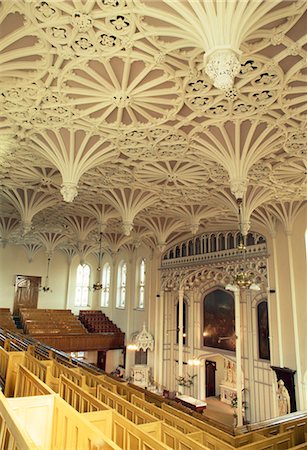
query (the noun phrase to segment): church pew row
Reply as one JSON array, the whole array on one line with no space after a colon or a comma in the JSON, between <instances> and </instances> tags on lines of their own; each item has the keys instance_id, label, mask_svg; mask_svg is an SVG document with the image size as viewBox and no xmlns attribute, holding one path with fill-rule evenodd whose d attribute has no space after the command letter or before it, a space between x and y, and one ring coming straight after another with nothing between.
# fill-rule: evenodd
<instances>
[{"instance_id":1,"label":"church pew row","mask_svg":"<svg viewBox=\"0 0 307 450\"><path fill-rule=\"evenodd\" d=\"M20 313L21 321L25 334L34 334L75 333L81 334L88 332L71 310L34 309L26 308L20 308Z\"/></svg>"},{"instance_id":2,"label":"church pew row","mask_svg":"<svg viewBox=\"0 0 307 450\"><path fill-rule=\"evenodd\" d=\"M91 395L85 392L72 382L61 375L60 380L60 387L59 391L60 397L69 402L78 412L91 413L95 411L112 411L112 417L111 432L108 433L112 440L119 444L120 448L126 448L131 450L147 448L160 449L179 448L185 443L184 449L189 450L207 450L208 448L191 439L185 438L185 436L177 430L165 424L161 424L158 430L154 429L156 436L153 436L152 424L160 422L157 419L124 400L115 395L114 396L107 390L105 394L109 393L116 404L112 410ZM38 393L48 393L48 390L44 392L39 389L43 384L38 378L25 368L20 366L16 382L16 392L26 396L33 392ZM151 426L149 429L145 430L139 427L142 424L146 424ZM100 424L99 429L105 431L105 425ZM33 390L32 385L39 386ZM95 420L97 422L97 416Z\"/></svg>"},{"instance_id":3,"label":"church pew row","mask_svg":"<svg viewBox=\"0 0 307 450\"><path fill-rule=\"evenodd\" d=\"M130 421L134 426L126 421L124 434L128 431L133 438L133 446L131 449L139 448L134 445L141 439L135 425L142 423L148 426L142 428L144 434L142 439L146 442L148 435L154 433L155 438L172 449L183 448L190 450L205 450L209 448L215 450L231 450L233 447L205 432L191 430L192 432L185 435L177 429L163 422L159 421L149 414L147 414L144 422L144 417L140 416L140 410L136 412L132 412L128 402L122 399L116 399L117 396L106 390L103 393L106 403L112 400L112 409ZM70 400L77 410L85 412L91 412L108 409L104 403L98 401L92 396L83 392L83 390L61 375L60 386L60 396L66 400ZM266 438L256 433L252 436L254 442L240 448L243 450L254 450L267 449L271 450L293 448L293 435L292 430L270 438ZM20 378L18 375L16 389L26 395L26 391L22 392L18 384L24 375L31 376L30 371L20 370ZM118 416L113 415L112 429L123 425L123 421ZM121 447L124 443L123 438L117 435L117 442ZM26 387L35 384L35 379L33 383L27 383L23 382L22 386ZM159 422L159 427L152 427L154 422ZM114 439L115 433L110 436ZM37 383L41 383L41 381L37 379ZM32 378L37 378L33 374ZM118 406L122 407L120 410Z\"/></svg>"},{"instance_id":4,"label":"church pew row","mask_svg":"<svg viewBox=\"0 0 307 450\"><path fill-rule=\"evenodd\" d=\"M48 385L43 382L29 370L25 367L19 363L18 367L17 372L14 389L14 397L23 397L43 395L54 394L54 392Z\"/></svg>"},{"instance_id":5,"label":"church pew row","mask_svg":"<svg viewBox=\"0 0 307 450\"><path fill-rule=\"evenodd\" d=\"M269 443L271 439L275 438L277 434L285 436L285 442L289 441L288 434L287 436L288 429L291 434L291 445L287 447L286 444L280 444L275 448L292 448L292 446L301 444L306 440L303 431L307 432L307 416L292 420L290 419L285 423L281 424L277 427L273 425L272 429L268 428L261 429L240 435L232 436L224 433L191 415L184 412L165 403L161 406L163 410L167 411L173 415L182 419L217 437L230 444L232 448L249 449L270 449ZM258 447L252 446L254 440L259 441L260 437L264 438L263 446L258 441ZM307 442L306 445L306 450L307 448Z\"/></svg>"},{"instance_id":6,"label":"church pew row","mask_svg":"<svg viewBox=\"0 0 307 450\"><path fill-rule=\"evenodd\" d=\"M20 450L39 450L39 448L26 432L19 424L16 419L14 413L11 409L8 403L7 399L0 390L0 441L1 449Z\"/></svg>"},{"instance_id":7,"label":"church pew row","mask_svg":"<svg viewBox=\"0 0 307 450\"><path fill-rule=\"evenodd\" d=\"M90 332L98 333L103 332L121 332L121 330L103 313L99 310L95 311L91 311L81 310L79 313L79 319L84 325L88 330Z\"/></svg>"},{"instance_id":8,"label":"church pew row","mask_svg":"<svg viewBox=\"0 0 307 450\"><path fill-rule=\"evenodd\" d=\"M9 308L0 308L0 328L3 328L8 330L17 331L17 328L15 323L12 317L11 312Z\"/></svg>"},{"instance_id":9,"label":"church pew row","mask_svg":"<svg viewBox=\"0 0 307 450\"><path fill-rule=\"evenodd\" d=\"M80 387L70 380L61 374L59 384L59 395L76 410L81 413L84 413L98 411L102 411L111 409L109 406L100 401L93 395L85 391Z\"/></svg>"},{"instance_id":10,"label":"church pew row","mask_svg":"<svg viewBox=\"0 0 307 450\"><path fill-rule=\"evenodd\" d=\"M169 413L154 405L147 402L147 401L133 395L131 401L132 403L145 411L158 419L175 428L185 434L190 433L199 432L199 427L194 426L190 424L186 421L179 418Z\"/></svg>"},{"instance_id":11,"label":"church pew row","mask_svg":"<svg viewBox=\"0 0 307 450\"><path fill-rule=\"evenodd\" d=\"M270 447L259 447L260 444L257 441L257 439L260 440L261 436L261 433L253 434L253 439L247 437L250 435L250 437L252 433L248 433L247 435L241 436L236 436L235 439L235 444L232 448L238 447L243 445L246 444L246 448L250 448L248 445L250 444L252 440L256 439L256 444L259 446L258 447L254 445L252 448L272 448ZM292 448L286 445L288 445L286 440L287 436L285 438L284 443L283 443L279 445L277 441L277 447L275 446L277 448ZM297 435L296 437L294 436L293 440L295 441L292 443L299 445L303 444L303 442L298 442ZM301 424L304 419L306 423L306 418L300 420L300 428L302 431L302 425L305 429L305 423ZM117 384L121 384L119 381L115 382L116 381L112 379L112 383ZM292 428L297 429L298 424L297 422L297 427L295 423L293 425L292 423ZM266 445L269 444L268 439L265 439ZM178 412L176 411L171 411L173 412L173 414ZM192 417L188 416L188 420L192 419L190 418ZM162 407L167 407L167 404ZM293 435L294 434L295 436L295 432L291 434ZM220 437L221 437L220 431L219 433ZM292 447L294 446L291 443ZM291 424L289 422L289 424L287 426ZM273 436L274 438L277 436ZM241 440L241 442L238 441ZM282 439L284 438L283 436Z\"/></svg>"},{"instance_id":12,"label":"church pew row","mask_svg":"<svg viewBox=\"0 0 307 450\"><path fill-rule=\"evenodd\" d=\"M80 414L71 407L62 399L55 394L44 395L40 396L7 399L0 391L0 438L1 450L69 450L73 449L84 450L118 450L122 449L106 436L103 436L101 432Z\"/></svg>"},{"instance_id":13,"label":"church pew row","mask_svg":"<svg viewBox=\"0 0 307 450\"><path fill-rule=\"evenodd\" d=\"M191 427L187 424L183 425L185 421L180 421L176 424L176 419L170 414L165 414L165 417L159 417L152 415L153 409L151 409L151 413L147 416L148 423L153 422L153 416L162 421L164 425L168 419L171 428L168 430L167 437L161 438L163 442L169 444L173 449L178 447L173 443L179 439L181 444L185 441L185 448L189 448L193 449L195 444L198 449L202 447L189 441L195 437L198 443L202 443L209 448L219 450L229 450L235 448L206 432L201 433L196 427ZM279 449L292 448L295 441L295 437L291 429L269 439L260 433L254 433L250 435L248 446L241 446L241 449ZM108 405L113 409L123 415L134 423L138 424L143 422L143 418L139 419L139 411L135 415L135 411L131 411L131 407L130 403L111 392L105 389L101 386L98 386L97 396L103 403ZM141 404L146 402L134 396L133 400ZM72 390L73 388L73 383L69 383ZM185 439L183 434L189 434ZM82 395L80 390L78 395ZM153 408L159 408L149 405Z\"/></svg>"},{"instance_id":14,"label":"church pew row","mask_svg":"<svg viewBox=\"0 0 307 450\"><path fill-rule=\"evenodd\" d=\"M75 407L77 416L62 403L61 410L57 408L53 415L52 419L55 423L56 433L60 436L52 436L50 449L63 449L78 448L78 450L87 449L107 449L112 448L116 449L139 450L147 449L156 450L170 450L170 448L139 428L138 426L104 404L89 394L86 393L80 388L65 377L61 376L60 385L60 400L65 401L66 406L68 398ZM16 392L20 393L24 396L22 400L34 391L31 385L40 386L45 385L38 378L22 366L19 370L17 379ZM92 426L92 422L96 429L93 436L99 432L99 437L96 436L97 447L89 442L83 442L73 443L72 429L76 434L84 434L84 424L78 424L78 417L83 419ZM142 411L139 411L138 419L144 420L146 414ZM147 414L145 420L156 420ZM47 386L45 393L54 394ZM68 434L67 441L70 442L71 448L63 436ZM101 420L97 429L98 417ZM78 409L84 412L82 415L77 411ZM107 439L109 446L104 446ZM107 421L110 426L105 426ZM196 448L191 447L191 450L196 450ZM99 416L94 415L97 411ZM35 392L41 390L36 388ZM63 418L65 425L65 430L63 424ZM78 397L74 394L78 392Z\"/></svg>"},{"instance_id":15,"label":"church pew row","mask_svg":"<svg viewBox=\"0 0 307 450\"><path fill-rule=\"evenodd\" d=\"M15 383L17 374L18 365L23 363L24 359L24 352L16 351L7 352L4 348L0 347L0 373L1 379L4 383L4 395L9 397L13 396Z\"/></svg>"},{"instance_id":16,"label":"church pew row","mask_svg":"<svg viewBox=\"0 0 307 450\"><path fill-rule=\"evenodd\" d=\"M104 333L99 334L89 333L77 334L79 335L71 334L60 335L56 334L47 334L39 336L39 340L48 346L68 353L78 351L81 349L84 351L118 349L124 347L124 340L125 338L124 333Z\"/></svg>"}]
</instances>

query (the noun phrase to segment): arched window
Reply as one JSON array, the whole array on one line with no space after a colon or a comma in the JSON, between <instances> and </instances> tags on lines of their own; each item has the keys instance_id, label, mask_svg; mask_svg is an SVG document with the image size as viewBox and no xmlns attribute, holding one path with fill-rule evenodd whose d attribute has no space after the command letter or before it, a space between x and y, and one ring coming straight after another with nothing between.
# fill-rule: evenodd
<instances>
[{"instance_id":1,"label":"arched window","mask_svg":"<svg viewBox=\"0 0 307 450\"><path fill-rule=\"evenodd\" d=\"M235 246L238 247L243 241L243 237L241 233L239 231L237 234L236 232L235 241Z\"/></svg>"},{"instance_id":2,"label":"arched window","mask_svg":"<svg viewBox=\"0 0 307 450\"><path fill-rule=\"evenodd\" d=\"M231 351L235 351L235 314L234 299L232 295L224 290L220 289L216 289L205 296L204 301L204 312L203 345L205 346L217 348Z\"/></svg>"},{"instance_id":3,"label":"arched window","mask_svg":"<svg viewBox=\"0 0 307 450\"><path fill-rule=\"evenodd\" d=\"M140 309L144 309L145 301L145 282L146 268L145 259L143 258L140 262L138 269L138 278L137 282L138 296L138 302L137 307Z\"/></svg>"},{"instance_id":4,"label":"arched window","mask_svg":"<svg viewBox=\"0 0 307 450\"><path fill-rule=\"evenodd\" d=\"M201 253L201 246L200 239L197 237L195 241L195 254L197 255Z\"/></svg>"},{"instance_id":5,"label":"arched window","mask_svg":"<svg viewBox=\"0 0 307 450\"><path fill-rule=\"evenodd\" d=\"M187 305L185 299L183 302L183 345L186 345L187 339ZM176 330L177 328L176 337L176 342L178 345L179 341L179 301L177 302L176 313Z\"/></svg>"},{"instance_id":6,"label":"arched window","mask_svg":"<svg viewBox=\"0 0 307 450\"><path fill-rule=\"evenodd\" d=\"M188 243L188 256L193 256L194 254L194 248L193 241L190 240Z\"/></svg>"},{"instance_id":7,"label":"arched window","mask_svg":"<svg viewBox=\"0 0 307 450\"><path fill-rule=\"evenodd\" d=\"M257 306L258 330L258 338L259 358L261 359L270 360L269 332L268 310L267 301L263 299Z\"/></svg>"},{"instance_id":8,"label":"arched window","mask_svg":"<svg viewBox=\"0 0 307 450\"><path fill-rule=\"evenodd\" d=\"M77 269L76 280L75 306L82 306L80 307L88 306L89 297L90 277L90 269L89 265L83 264L84 265L79 264Z\"/></svg>"},{"instance_id":9,"label":"arched window","mask_svg":"<svg viewBox=\"0 0 307 450\"><path fill-rule=\"evenodd\" d=\"M233 249L235 245L234 244L234 238L233 234L228 234L227 239L227 248L229 249Z\"/></svg>"},{"instance_id":10,"label":"arched window","mask_svg":"<svg viewBox=\"0 0 307 450\"><path fill-rule=\"evenodd\" d=\"M255 240L253 235L252 233L248 233L247 236L246 245L253 245L255 244Z\"/></svg>"},{"instance_id":11,"label":"arched window","mask_svg":"<svg viewBox=\"0 0 307 450\"><path fill-rule=\"evenodd\" d=\"M215 252L216 250L216 237L213 233L210 237L210 252Z\"/></svg>"},{"instance_id":12,"label":"arched window","mask_svg":"<svg viewBox=\"0 0 307 450\"><path fill-rule=\"evenodd\" d=\"M111 267L109 263L105 263L103 267L102 276L102 285L101 306L104 307L109 307L110 285L111 271Z\"/></svg>"},{"instance_id":13,"label":"arched window","mask_svg":"<svg viewBox=\"0 0 307 450\"><path fill-rule=\"evenodd\" d=\"M118 267L117 286L116 308L125 308L126 294L126 290L127 270L127 265L123 260Z\"/></svg>"},{"instance_id":14,"label":"arched window","mask_svg":"<svg viewBox=\"0 0 307 450\"><path fill-rule=\"evenodd\" d=\"M221 251L221 250L225 250L225 238L224 234L220 233L218 237L218 250Z\"/></svg>"}]
</instances>

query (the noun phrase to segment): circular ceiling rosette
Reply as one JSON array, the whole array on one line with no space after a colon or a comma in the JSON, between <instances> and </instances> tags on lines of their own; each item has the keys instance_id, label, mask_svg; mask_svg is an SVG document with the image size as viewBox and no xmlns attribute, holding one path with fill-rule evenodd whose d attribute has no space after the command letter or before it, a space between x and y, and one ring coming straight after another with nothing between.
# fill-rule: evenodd
<instances>
[{"instance_id":1,"label":"circular ceiling rosette","mask_svg":"<svg viewBox=\"0 0 307 450\"><path fill-rule=\"evenodd\" d=\"M60 186L62 181L61 176L58 170L54 168L38 166L21 165L19 160L17 166L11 170L11 175L12 179L16 186L30 188L38 191L45 192L49 192L55 195Z\"/></svg>"},{"instance_id":2,"label":"circular ceiling rosette","mask_svg":"<svg viewBox=\"0 0 307 450\"><path fill-rule=\"evenodd\" d=\"M72 105L79 111L81 120L92 126L106 125L110 128L117 129L141 128L152 127L153 123L159 125L173 118L180 109L184 101L179 95L181 90L180 81L174 75L173 71L165 67L152 65L148 62L133 59L128 57L120 58L114 57L104 61L94 60L68 65L59 80L59 89Z\"/></svg>"},{"instance_id":3,"label":"circular ceiling rosette","mask_svg":"<svg viewBox=\"0 0 307 450\"><path fill-rule=\"evenodd\" d=\"M293 200L296 199L307 198L307 181L306 177L307 169L307 162L295 157L291 157L289 158L285 158L285 161L277 163L273 169L270 175L270 180L278 189L278 186L281 190L285 189L292 192Z\"/></svg>"},{"instance_id":4,"label":"circular ceiling rosette","mask_svg":"<svg viewBox=\"0 0 307 450\"><path fill-rule=\"evenodd\" d=\"M163 187L164 186L176 188L195 186L203 186L208 179L210 177L206 168L190 162L188 161L158 161L146 164L142 163L135 171L135 179L147 186Z\"/></svg>"}]
</instances>

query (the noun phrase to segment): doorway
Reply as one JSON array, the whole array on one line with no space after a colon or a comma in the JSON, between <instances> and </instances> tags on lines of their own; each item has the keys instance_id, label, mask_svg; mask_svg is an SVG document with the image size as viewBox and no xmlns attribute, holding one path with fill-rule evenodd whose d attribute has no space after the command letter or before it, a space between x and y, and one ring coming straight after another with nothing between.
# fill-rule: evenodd
<instances>
[{"instance_id":1,"label":"doorway","mask_svg":"<svg viewBox=\"0 0 307 450\"><path fill-rule=\"evenodd\" d=\"M15 291L13 313L14 316L18 316L21 308L37 308L39 288L41 284L41 277L30 276L20 275L16 275L15 284Z\"/></svg>"},{"instance_id":2,"label":"doorway","mask_svg":"<svg viewBox=\"0 0 307 450\"><path fill-rule=\"evenodd\" d=\"M107 352L105 351L98 351L97 354L97 367L105 371L106 363L106 356Z\"/></svg>"},{"instance_id":3,"label":"doorway","mask_svg":"<svg viewBox=\"0 0 307 450\"><path fill-rule=\"evenodd\" d=\"M216 362L208 360L207 359L205 364L206 366L206 397L211 397L216 395L216 381L215 383Z\"/></svg>"}]
</instances>

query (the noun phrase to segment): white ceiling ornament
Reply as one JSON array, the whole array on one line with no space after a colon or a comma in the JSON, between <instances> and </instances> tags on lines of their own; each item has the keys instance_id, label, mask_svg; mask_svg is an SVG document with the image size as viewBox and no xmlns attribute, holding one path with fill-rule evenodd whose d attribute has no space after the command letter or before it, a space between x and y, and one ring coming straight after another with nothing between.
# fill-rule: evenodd
<instances>
[{"instance_id":1,"label":"white ceiling ornament","mask_svg":"<svg viewBox=\"0 0 307 450\"><path fill-rule=\"evenodd\" d=\"M98 126L105 125L117 128L145 127L152 123L161 124L175 115L180 109L182 105L182 99L179 95L181 87L179 81L175 76L175 72L166 66L161 65L157 66L153 60L149 58L143 61L128 57L115 57L104 60L88 60L74 62L68 65L62 73L59 80L60 89L65 95L67 102L74 105L85 123L90 119Z\"/></svg>"},{"instance_id":2,"label":"white ceiling ornament","mask_svg":"<svg viewBox=\"0 0 307 450\"><path fill-rule=\"evenodd\" d=\"M77 195L78 193L78 187L76 183L66 182L65 181L62 185L61 189L60 191L63 197L64 201L69 203L72 202Z\"/></svg>"},{"instance_id":3,"label":"white ceiling ornament","mask_svg":"<svg viewBox=\"0 0 307 450\"><path fill-rule=\"evenodd\" d=\"M82 130L75 131L62 128L55 131L48 130L39 134L35 134L31 135L29 144L35 147L37 151L56 166L61 174L62 178L61 193L65 202L72 202L78 193L78 185L81 175L96 165L101 164L115 157L117 153L107 140L98 135L87 133Z\"/></svg>"},{"instance_id":4,"label":"white ceiling ornament","mask_svg":"<svg viewBox=\"0 0 307 450\"><path fill-rule=\"evenodd\" d=\"M40 233L60 233L63 237L60 247L70 257L78 251L85 257L95 250L93 236L100 230L107 250L112 256L122 249L131 250L141 243L154 251L167 248L177 240L210 230L224 229L235 223L235 196L246 198L246 222L262 205L306 198L306 77L307 45L306 28L307 5L305 1L255 0L80 0L6 1L0 5L0 177L1 243L35 244ZM230 53L235 66L238 59L240 66L232 87L225 90L216 87L205 70L220 53ZM77 240L80 250L72 246ZM27 233L21 236L23 224Z\"/></svg>"},{"instance_id":5,"label":"white ceiling ornament","mask_svg":"<svg viewBox=\"0 0 307 450\"><path fill-rule=\"evenodd\" d=\"M246 192L248 184L248 179L246 178L230 178L230 186L231 192L235 195L236 199L242 199L244 195Z\"/></svg>"},{"instance_id":6,"label":"white ceiling ornament","mask_svg":"<svg viewBox=\"0 0 307 450\"><path fill-rule=\"evenodd\" d=\"M153 351L154 345L154 337L146 330L146 326L144 323L143 328L139 334L138 333L136 337L134 342L136 346L138 351L142 349L144 351L149 350Z\"/></svg>"},{"instance_id":7,"label":"white ceiling ornament","mask_svg":"<svg viewBox=\"0 0 307 450\"><path fill-rule=\"evenodd\" d=\"M292 8L286 8L283 0L275 0L268 2L238 0L228 1L208 1L196 0L176 1L164 0L158 3L147 0L135 0L140 12L144 17L140 25L146 30L147 36L153 35L152 40L165 43L171 40L173 49L189 50L193 47L204 50L204 69L211 79L214 86L224 91L233 88L234 79L240 70L240 58L242 51L241 46L243 41L254 36L261 30L270 29L271 24L275 22L277 16L280 21L284 20L283 30L290 26L292 17L294 17L304 9L304 5L293 2ZM157 21L164 22L159 36L157 32Z\"/></svg>"},{"instance_id":8,"label":"white ceiling ornament","mask_svg":"<svg viewBox=\"0 0 307 450\"><path fill-rule=\"evenodd\" d=\"M224 91L226 91L232 88L234 83L234 79L238 74L240 70L241 66L236 52L231 49L224 48L213 51L210 56L204 55L205 71L212 81L215 87Z\"/></svg>"}]
</instances>

